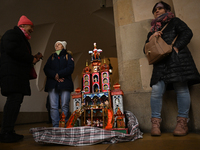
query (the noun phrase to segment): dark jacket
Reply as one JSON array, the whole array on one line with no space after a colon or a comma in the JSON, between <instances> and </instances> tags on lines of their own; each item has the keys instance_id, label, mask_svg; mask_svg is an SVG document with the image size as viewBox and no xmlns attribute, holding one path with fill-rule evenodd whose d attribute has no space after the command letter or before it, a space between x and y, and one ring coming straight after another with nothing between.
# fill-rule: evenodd
<instances>
[{"instance_id":1,"label":"dark jacket","mask_svg":"<svg viewBox=\"0 0 200 150\"><path fill-rule=\"evenodd\" d=\"M56 53L55 53L50 56L47 61L47 62L44 67L44 71L47 77L47 79L45 87L45 91L48 92L48 90L53 89L62 90L66 90L71 92L74 90L74 86L72 81L71 74L73 73L74 67L74 63L73 59L71 55L67 53L67 51L63 49L58 56ZM59 78L64 78L64 82L59 82L55 80L55 76L57 72L59 76ZM66 53L68 58L66 60Z\"/></svg>"},{"instance_id":2,"label":"dark jacket","mask_svg":"<svg viewBox=\"0 0 200 150\"><path fill-rule=\"evenodd\" d=\"M5 96L6 96L12 93L21 93L25 95L31 95L30 84L29 82L30 70L33 60L33 58L30 45L24 34L19 27L15 26L14 29L8 30L2 37L0 45L1 54L0 77L1 94Z\"/></svg>"},{"instance_id":3,"label":"dark jacket","mask_svg":"<svg viewBox=\"0 0 200 150\"><path fill-rule=\"evenodd\" d=\"M162 37L164 41L168 44L171 44L175 37L178 35L178 37L173 46L179 49L178 55L173 48L172 53L164 59L161 61L153 65L153 71L151 79L150 86L156 84L159 80L163 80L167 85L167 89L173 89L172 84L170 83L179 82L188 82L188 85L192 85L195 84L200 83L200 76L197 70L196 66L194 62L191 54L187 46L191 39L193 35L192 31L191 30L183 21L176 17L171 19L171 20L167 26L163 31ZM147 43L149 38L153 33L149 32L146 43ZM160 30L164 27L166 23L161 26Z\"/></svg>"}]
</instances>

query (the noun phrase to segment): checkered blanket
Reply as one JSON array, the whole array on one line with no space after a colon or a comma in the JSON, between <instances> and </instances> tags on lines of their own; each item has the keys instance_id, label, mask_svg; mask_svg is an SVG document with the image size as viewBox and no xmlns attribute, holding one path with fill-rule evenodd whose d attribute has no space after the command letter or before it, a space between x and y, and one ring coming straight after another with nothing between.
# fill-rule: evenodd
<instances>
[{"instance_id":1,"label":"checkered blanket","mask_svg":"<svg viewBox=\"0 0 200 150\"><path fill-rule=\"evenodd\" d=\"M32 133L34 138L36 142L43 143L49 143L66 145L75 146L79 146L90 145L100 143L108 143L106 142L115 143L129 141L133 141L139 138L143 138L142 135L143 134L139 129L139 124L136 118L131 112L127 111L125 111L127 122L127 126L129 130L129 134L126 134L114 131L106 130L100 128L87 126L69 128L49 127L36 128L32 128L30 129L30 133Z\"/></svg>"}]
</instances>

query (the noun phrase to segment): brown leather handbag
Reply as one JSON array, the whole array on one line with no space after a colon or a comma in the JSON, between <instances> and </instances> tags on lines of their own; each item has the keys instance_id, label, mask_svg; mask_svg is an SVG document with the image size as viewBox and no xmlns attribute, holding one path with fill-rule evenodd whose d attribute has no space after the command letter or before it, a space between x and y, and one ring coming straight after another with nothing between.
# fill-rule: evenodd
<instances>
[{"instance_id":1,"label":"brown leather handbag","mask_svg":"<svg viewBox=\"0 0 200 150\"><path fill-rule=\"evenodd\" d=\"M149 62L149 65L154 64L158 62L167 56L172 52L172 47L177 37L174 39L171 45L168 45L160 36L156 37L154 36L149 42L145 44L145 53L147 58ZM161 31L163 31L166 27L169 24L166 24L162 29Z\"/></svg>"}]
</instances>

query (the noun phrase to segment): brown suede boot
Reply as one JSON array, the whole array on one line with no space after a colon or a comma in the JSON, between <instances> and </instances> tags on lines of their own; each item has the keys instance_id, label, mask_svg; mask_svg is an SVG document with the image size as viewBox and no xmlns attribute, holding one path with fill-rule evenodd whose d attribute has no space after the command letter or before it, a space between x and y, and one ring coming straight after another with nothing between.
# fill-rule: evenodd
<instances>
[{"instance_id":1,"label":"brown suede boot","mask_svg":"<svg viewBox=\"0 0 200 150\"><path fill-rule=\"evenodd\" d=\"M183 136L188 134L188 130L187 121L189 119L181 117L177 117L177 124L175 129L173 133L173 135L178 136Z\"/></svg>"},{"instance_id":2,"label":"brown suede boot","mask_svg":"<svg viewBox=\"0 0 200 150\"><path fill-rule=\"evenodd\" d=\"M152 125L151 134L153 136L160 136L161 134L160 127L161 119L159 118L151 118Z\"/></svg>"}]
</instances>

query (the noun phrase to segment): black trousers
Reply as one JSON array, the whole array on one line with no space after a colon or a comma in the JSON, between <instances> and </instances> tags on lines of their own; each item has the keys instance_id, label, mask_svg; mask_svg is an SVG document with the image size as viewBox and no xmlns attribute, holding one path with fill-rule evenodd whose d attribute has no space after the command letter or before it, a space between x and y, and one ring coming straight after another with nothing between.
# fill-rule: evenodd
<instances>
[{"instance_id":1,"label":"black trousers","mask_svg":"<svg viewBox=\"0 0 200 150\"><path fill-rule=\"evenodd\" d=\"M7 96L7 100L4 107L3 118L2 122L1 133L7 133L14 132L14 125L17 119L17 115L18 116L20 110L21 104L23 101L24 95L20 93L14 93Z\"/></svg>"}]
</instances>

